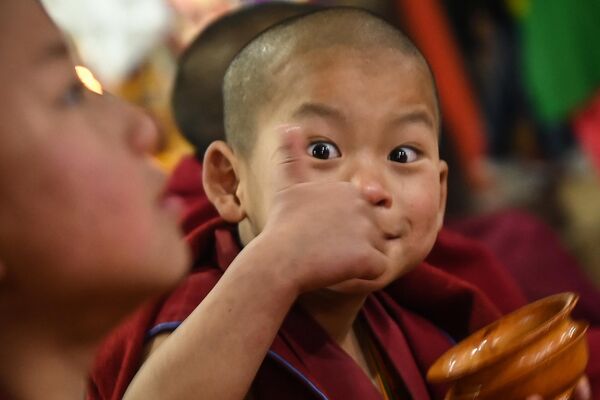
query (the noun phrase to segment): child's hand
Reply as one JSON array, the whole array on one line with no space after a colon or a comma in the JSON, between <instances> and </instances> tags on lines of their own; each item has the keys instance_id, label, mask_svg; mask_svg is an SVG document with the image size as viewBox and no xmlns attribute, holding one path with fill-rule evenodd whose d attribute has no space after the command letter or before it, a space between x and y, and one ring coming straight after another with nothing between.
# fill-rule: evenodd
<instances>
[{"instance_id":1,"label":"child's hand","mask_svg":"<svg viewBox=\"0 0 600 400\"><path fill-rule=\"evenodd\" d=\"M592 400L590 384L587 377L583 376L579 381L572 394L568 397L563 400L570 400L568 399L577 400ZM528 396L527 400L545 400L540 396L538 395Z\"/></svg>"},{"instance_id":2,"label":"child's hand","mask_svg":"<svg viewBox=\"0 0 600 400\"><path fill-rule=\"evenodd\" d=\"M276 178L277 192L263 232L258 236L263 242L270 241L270 246L287 260L284 279L289 279L299 293L329 286L352 279L362 279L371 280L379 277L385 270L389 258L383 253L385 239L375 220L373 207L354 185L348 182L310 182L309 175L308 158L305 141L297 130L291 129L284 133L280 150L282 158Z\"/></svg>"}]
</instances>

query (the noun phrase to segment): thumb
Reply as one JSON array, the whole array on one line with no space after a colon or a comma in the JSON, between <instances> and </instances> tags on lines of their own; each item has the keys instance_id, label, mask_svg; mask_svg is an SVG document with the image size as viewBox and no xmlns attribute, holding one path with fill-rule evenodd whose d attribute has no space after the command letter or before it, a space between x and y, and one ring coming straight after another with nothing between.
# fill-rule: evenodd
<instances>
[{"instance_id":1,"label":"thumb","mask_svg":"<svg viewBox=\"0 0 600 400\"><path fill-rule=\"evenodd\" d=\"M276 172L277 186L277 190L282 190L294 185L308 181L308 170L306 150L306 141L301 132L300 127L294 126L282 128L280 143L278 150L279 156L279 161Z\"/></svg>"}]
</instances>

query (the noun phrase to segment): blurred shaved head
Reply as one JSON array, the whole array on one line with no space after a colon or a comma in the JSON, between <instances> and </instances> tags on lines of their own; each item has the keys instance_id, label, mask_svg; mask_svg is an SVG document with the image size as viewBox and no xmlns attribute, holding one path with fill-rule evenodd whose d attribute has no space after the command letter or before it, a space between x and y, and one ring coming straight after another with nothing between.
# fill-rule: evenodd
<instances>
[{"instance_id":1,"label":"blurred shaved head","mask_svg":"<svg viewBox=\"0 0 600 400\"><path fill-rule=\"evenodd\" d=\"M180 130L185 137L195 148L197 157L201 159L208 145L214 140L224 140L222 86L225 72L231 61L242 48L258 34L269 27L288 18L317 10L318 6L311 4L276 1L243 7L216 20L201 32L186 49L179 59L172 97L173 114Z\"/></svg>"}]
</instances>

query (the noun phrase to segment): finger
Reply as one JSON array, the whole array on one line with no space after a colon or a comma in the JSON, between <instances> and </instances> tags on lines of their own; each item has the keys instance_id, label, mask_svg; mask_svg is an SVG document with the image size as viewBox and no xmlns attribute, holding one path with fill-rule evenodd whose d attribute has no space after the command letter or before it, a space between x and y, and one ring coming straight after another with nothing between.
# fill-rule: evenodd
<instances>
[{"instance_id":1,"label":"finger","mask_svg":"<svg viewBox=\"0 0 600 400\"><path fill-rule=\"evenodd\" d=\"M366 214L366 217L370 225L369 233L367 237L371 246L381 253L386 254L387 241L384 233L378 225L376 216L372 206L368 202L367 200L363 198L364 202L364 207L363 209Z\"/></svg>"},{"instance_id":2,"label":"finger","mask_svg":"<svg viewBox=\"0 0 600 400\"><path fill-rule=\"evenodd\" d=\"M370 238L370 242L374 249L383 254L386 254L387 246L386 239L384 234L376 225L375 227L372 234Z\"/></svg>"},{"instance_id":3,"label":"finger","mask_svg":"<svg viewBox=\"0 0 600 400\"><path fill-rule=\"evenodd\" d=\"M278 149L280 159L277 174L277 186L279 190L285 189L295 184L303 183L308 181L308 169L306 151L306 141L301 132L300 127L294 126L281 127L281 143Z\"/></svg>"},{"instance_id":4,"label":"finger","mask_svg":"<svg viewBox=\"0 0 600 400\"><path fill-rule=\"evenodd\" d=\"M573 398L577 400L589 400L592 398L591 393L591 389L589 381L587 377L588 376L583 376L579 381L575 388Z\"/></svg>"},{"instance_id":5,"label":"finger","mask_svg":"<svg viewBox=\"0 0 600 400\"><path fill-rule=\"evenodd\" d=\"M526 400L545 400L541 397L543 396L537 395L530 395L532 396L528 396Z\"/></svg>"},{"instance_id":6,"label":"finger","mask_svg":"<svg viewBox=\"0 0 600 400\"><path fill-rule=\"evenodd\" d=\"M587 376L582 376L579 380L572 393L570 394L565 393L558 397L561 399L566 398L576 400L591 400L591 389L589 381ZM528 396L526 400L545 400L539 395L532 395Z\"/></svg>"},{"instance_id":7,"label":"finger","mask_svg":"<svg viewBox=\"0 0 600 400\"><path fill-rule=\"evenodd\" d=\"M359 263L360 267L360 272L357 277L358 279L369 280L374 280L380 277L387 269L387 265L389 261L388 257L381 252L375 249L371 252L373 253L369 254L368 259L363 260Z\"/></svg>"}]
</instances>

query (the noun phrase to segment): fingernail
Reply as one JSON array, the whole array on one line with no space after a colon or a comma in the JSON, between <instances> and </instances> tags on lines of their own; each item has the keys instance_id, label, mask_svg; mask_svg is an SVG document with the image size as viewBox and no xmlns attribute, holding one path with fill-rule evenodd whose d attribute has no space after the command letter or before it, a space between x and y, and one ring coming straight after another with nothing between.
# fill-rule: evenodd
<instances>
[{"instance_id":1,"label":"fingernail","mask_svg":"<svg viewBox=\"0 0 600 400\"><path fill-rule=\"evenodd\" d=\"M301 127L297 125L291 124L282 124L276 128L277 131L283 134L291 132L296 132L301 130Z\"/></svg>"},{"instance_id":2,"label":"fingernail","mask_svg":"<svg viewBox=\"0 0 600 400\"><path fill-rule=\"evenodd\" d=\"M590 399L592 398L591 389L589 383L586 381L582 381L577 387L576 391L578 392L580 398L583 399Z\"/></svg>"}]
</instances>

